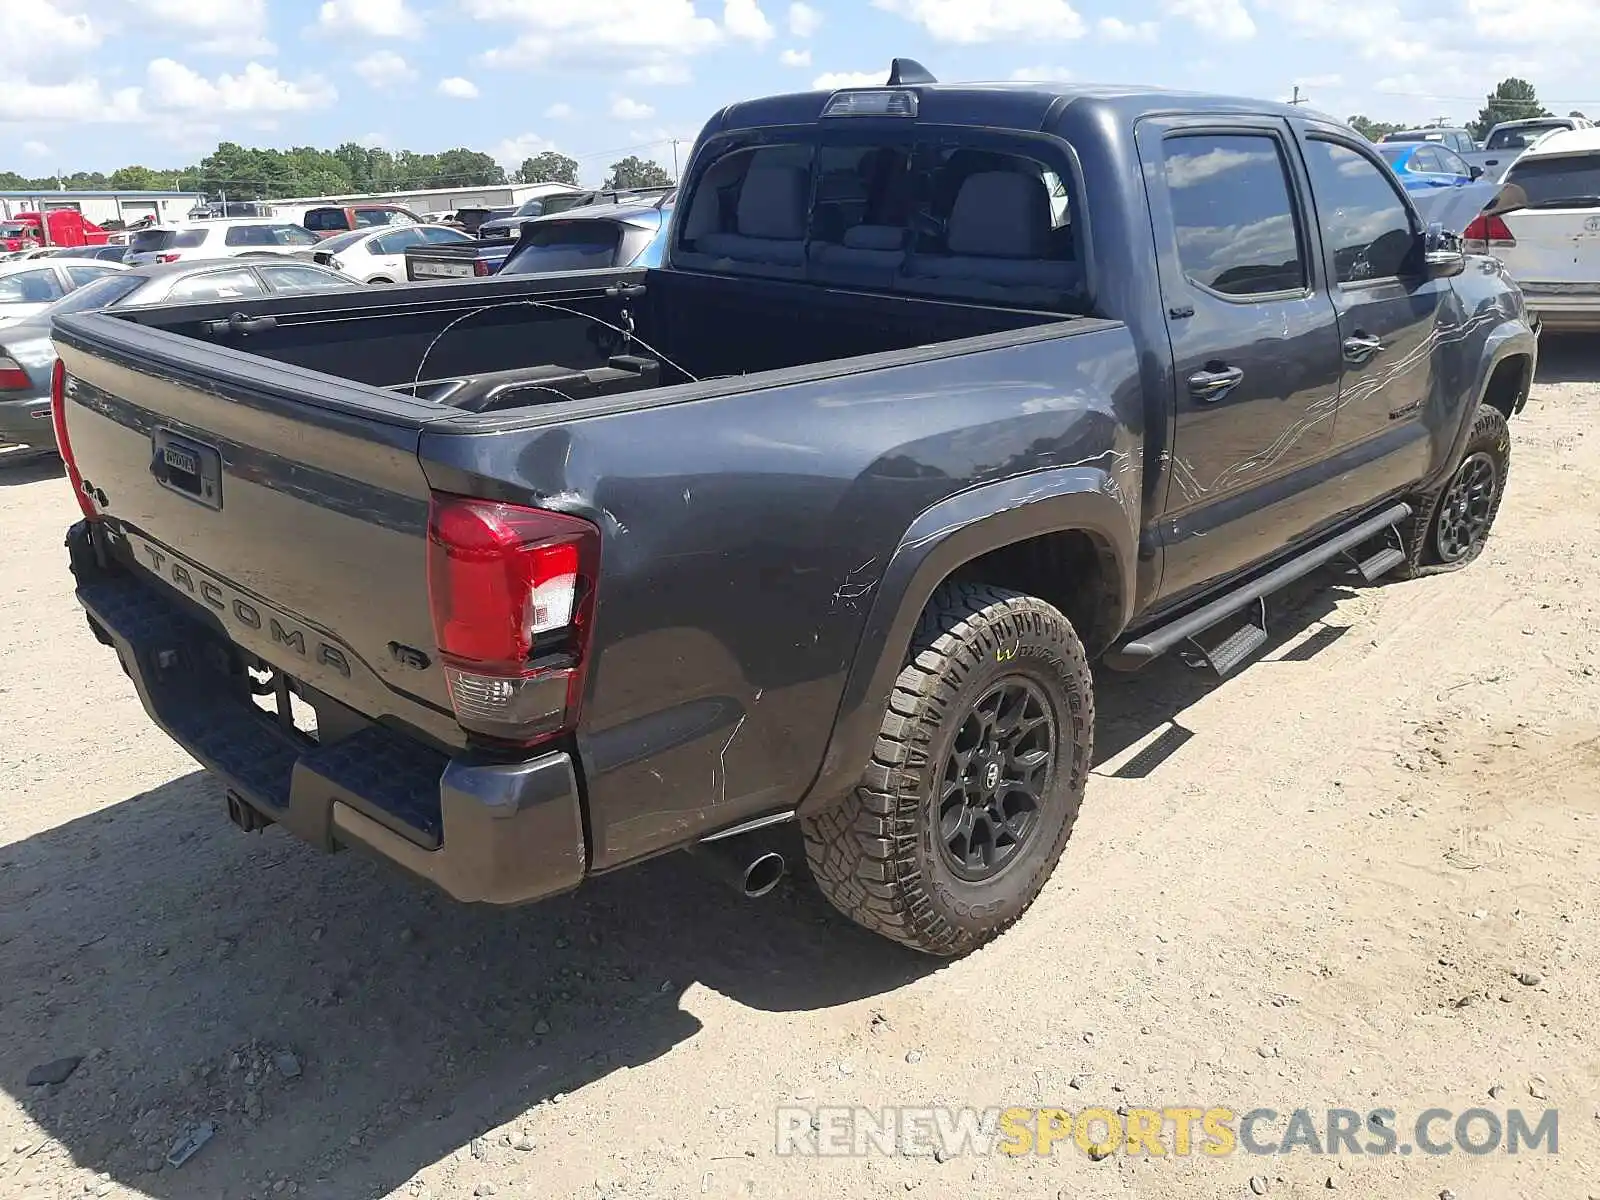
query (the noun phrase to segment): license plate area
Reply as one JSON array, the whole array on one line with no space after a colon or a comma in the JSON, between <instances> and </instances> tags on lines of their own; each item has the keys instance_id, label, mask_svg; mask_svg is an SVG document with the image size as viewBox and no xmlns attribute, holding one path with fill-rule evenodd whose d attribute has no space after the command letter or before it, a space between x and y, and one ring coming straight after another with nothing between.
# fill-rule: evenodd
<instances>
[{"instance_id":1,"label":"license plate area","mask_svg":"<svg viewBox=\"0 0 1600 1200\"><path fill-rule=\"evenodd\" d=\"M247 658L245 675L248 682L251 703L265 718L284 732L310 746L320 745L317 712L302 694L303 685L277 668L260 660Z\"/></svg>"},{"instance_id":2,"label":"license plate area","mask_svg":"<svg viewBox=\"0 0 1600 1200\"><path fill-rule=\"evenodd\" d=\"M419 262L414 265L414 273L419 277L442 277L451 278L472 277L473 271L471 264L449 263L437 263Z\"/></svg>"}]
</instances>

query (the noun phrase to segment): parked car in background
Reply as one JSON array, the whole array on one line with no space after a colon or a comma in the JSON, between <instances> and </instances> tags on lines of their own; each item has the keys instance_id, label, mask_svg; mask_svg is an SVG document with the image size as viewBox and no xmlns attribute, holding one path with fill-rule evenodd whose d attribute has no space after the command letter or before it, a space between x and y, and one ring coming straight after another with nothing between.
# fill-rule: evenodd
<instances>
[{"instance_id":1,"label":"parked car in background","mask_svg":"<svg viewBox=\"0 0 1600 1200\"><path fill-rule=\"evenodd\" d=\"M0 264L0 327L34 315L80 287L124 269L118 264L95 261L43 259Z\"/></svg>"},{"instance_id":2,"label":"parked car in background","mask_svg":"<svg viewBox=\"0 0 1600 1200\"><path fill-rule=\"evenodd\" d=\"M180 261L186 258L209 258L259 254L293 254L299 250L317 245L321 238L295 223L267 218L227 219L196 221L185 225L159 225L135 232L130 241L126 263L137 266Z\"/></svg>"},{"instance_id":3,"label":"parked car in background","mask_svg":"<svg viewBox=\"0 0 1600 1200\"><path fill-rule=\"evenodd\" d=\"M650 188L577 191L549 194L526 201L510 215L484 221L476 232L480 238L517 237L526 223L533 219L597 205L657 203L676 189L672 186Z\"/></svg>"},{"instance_id":4,"label":"parked car in background","mask_svg":"<svg viewBox=\"0 0 1600 1200\"><path fill-rule=\"evenodd\" d=\"M1500 181L1521 152L1550 133L1593 127L1593 123L1584 118L1554 116L1502 122L1492 127L1484 141L1482 149L1465 156L1470 164L1482 167L1486 178L1492 181Z\"/></svg>"},{"instance_id":5,"label":"parked car in background","mask_svg":"<svg viewBox=\"0 0 1600 1200\"><path fill-rule=\"evenodd\" d=\"M473 240L465 244L416 246L407 249L405 279L412 281L485 277L501 273L524 274L583 268L578 264L597 266L651 265L651 253L671 211L670 196L657 201L631 204L586 206L563 213L526 221L517 239Z\"/></svg>"},{"instance_id":6,"label":"parked car in background","mask_svg":"<svg viewBox=\"0 0 1600 1200\"><path fill-rule=\"evenodd\" d=\"M53 318L60 314L171 303L196 303L267 296L292 292L320 292L355 286L355 280L324 267L295 262L246 262L233 258L154 265L115 271L82 286L31 316L0 327L0 442L45 450L56 447L50 415L50 378L57 357L51 337Z\"/></svg>"},{"instance_id":7,"label":"parked car in background","mask_svg":"<svg viewBox=\"0 0 1600 1200\"><path fill-rule=\"evenodd\" d=\"M68 256L81 259L87 258L120 263L124 261L129 251L128 245L124 242L116 242L101 246L94 246L78 248L69 252Z\"/></svg>"},{"instance_id":8,"label":"parked car in background","mask_svg":"<svg viewBox=\"0 0 1600 1200\"><path fill-rule=\"evenodd\" d=\"M1465 187L1483 176L1482 168L1472 166L1459 154L1444 145L1430 142L1396 143L1383 142L1377 146L1378 153L1393 169L1408 190L1421 190L1444 187Z\"/></svg>"},{"instance_id":9,"label":"parked car in background","mask_svg":"<svg viewBox=\"0 0 1600 1200\"><path fill-rule=\"evenodd\" d=\"M368 284L389 284L407 281L406 252L409 247L428 247L460 244L477 245L477 241L463 231L440 225L420 224L398 228L357 230L326 239L313 249L301 252L303 256Z\"/></svg>"},{"instance_id":10,"label":"parked car in background","mask_svg":"<svg viewBox=\"0 0 1600 1200\"><path fill-rule=\"evenodd\" d=\"M1600 330L1600 127L1552 132L1519 156L1507 173L1500 197L1467 230L1467 249L1495 254L1521 286L1529 307L1550 331Z\"/></svg>"},{"instance_id":11,"label":"parked car in background","mask_svg":"<svg viewBox=\"0 0 1600 1200\"><path fill-rule=\"evenodd\" d=\"M414 212L397 205L375 204L357 204L345 206L326 206L309 208L300 221L306 229L322 238L357 229L418 224L422 220Z\"/></svg>"},{"instance_id":12,"label":"parked car in background","mask_svg":"<svg viewBox=\"0 0 1600 1200\"><path fill-rule=\"evenodd\" d=\"M108 233L73 209L50 209L45 220L36 212L22 212L0 222L0 249L15 251L40 246L69 246L102 245L107 242Z\"/></svg>"},{"instance_id":13,"label":"parked car in background","mask_svg":"<svg viewBox=\"0 0 1600 1200\"><path fill-rule=\"evenodd\" d=\"M1477 151L1480 147L1469 131L1463 128L1431 127L1391 132L1382 138L1380 145L1394 144L1431 143L1444 146L1459 154L1469 154Z\"/></svg>"},{"instance_id":14,"label":"parked car in background","mask_svg":"<svg viewBox=\"0 0 1600 1200\"><path fill-rule=\"evenodd\" d=\"M485 222L512 215L515 209L509 207L464 207L455 212L455 219L467 232L477 235L480 226Z\"/></svg>"}]
</instances>

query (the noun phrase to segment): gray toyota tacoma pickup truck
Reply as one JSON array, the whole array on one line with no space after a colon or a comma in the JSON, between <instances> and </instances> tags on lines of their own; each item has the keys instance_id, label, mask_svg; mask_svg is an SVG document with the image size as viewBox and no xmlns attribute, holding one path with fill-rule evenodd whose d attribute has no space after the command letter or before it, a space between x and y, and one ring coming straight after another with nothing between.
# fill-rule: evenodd
<instances>
[{"instance_id":1,"label":"gray toyota tacoma pickup truck","mask_svg":"<svg viewBox=\"0 0 1600 1200\"><path fill-rule=\"evenodd\" d=\"M1175 647L1225 675L1264 642L1262 596L1340 560L1369 578L1466 564L1483 548L1508 478L1508 420L1525 404L1538 345L1519 291L1498 266L1425 223L1366 140L1336 122L1277 104L1134 89L941 84L901 59L886 86L778 96L730 105L707 122L687 169L661 266L62 316L56 323L55 427L82 515L67 539L79 600L156 721L220 779L231 817L248 830L274 823L323 848L364 847L465 900L516 905L579 886L585 879L680 847L749 847L748 890L771 883L774 856L752 849L776 824L797 820L815 883L850 918L937 956L965 953L1018 919L1051 874L1079 814L1095 736L1094 660L1132 669Z\"/></svg>"}]
</instances>

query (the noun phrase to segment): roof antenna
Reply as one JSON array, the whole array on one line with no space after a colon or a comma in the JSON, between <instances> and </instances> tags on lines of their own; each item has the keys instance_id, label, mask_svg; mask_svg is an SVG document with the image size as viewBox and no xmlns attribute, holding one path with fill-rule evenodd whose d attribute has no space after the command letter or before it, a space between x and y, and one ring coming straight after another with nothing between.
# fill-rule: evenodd
<instances>
[{"instance_id":1,"label":"roof antenna","mask_svg":"<svg viewBox=\"0 0 1600 1200\"><path fill-rule=\"evenodd\" d=\"M892 60L888 82L888 86L898 86L916 84L937 84L937 80L928 70L915 60L897 57Z\"/></svg>"}]
</instances>

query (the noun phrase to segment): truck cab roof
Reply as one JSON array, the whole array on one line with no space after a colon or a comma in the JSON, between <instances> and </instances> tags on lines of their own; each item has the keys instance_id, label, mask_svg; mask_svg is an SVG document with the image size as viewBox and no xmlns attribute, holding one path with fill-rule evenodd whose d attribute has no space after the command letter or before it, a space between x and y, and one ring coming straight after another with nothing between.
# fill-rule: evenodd
<instances>
[{"instance_id":1,"label":"truck cab roof","mask_svg":"<svg viewBox=\"0 0 1600 1200\"><path fill-rule=\"evenodd\" d=\"M1310 109L1256 100L1133 85L1087 85L1028 82L968 82L944 84L907 83L826 91L814 90L753 99L727 106L706 126L706 135L758 127L814 124L833 98L853 93L900 91L916 93L916 120L925 123L1043 131L1070 108L1092 108L1125 122L1165 112L1270 115L1321 119L1340 124L1336 119Z\"/></svg>"}]
</instances>

